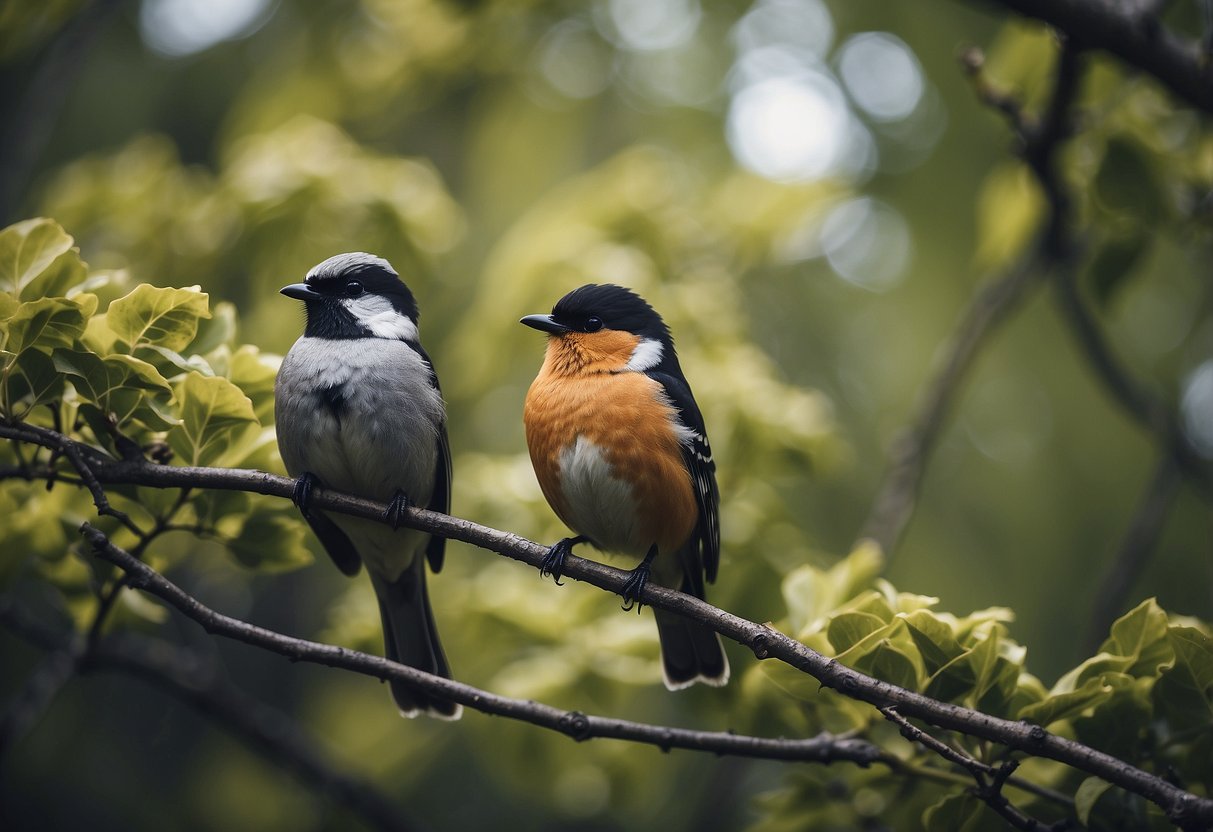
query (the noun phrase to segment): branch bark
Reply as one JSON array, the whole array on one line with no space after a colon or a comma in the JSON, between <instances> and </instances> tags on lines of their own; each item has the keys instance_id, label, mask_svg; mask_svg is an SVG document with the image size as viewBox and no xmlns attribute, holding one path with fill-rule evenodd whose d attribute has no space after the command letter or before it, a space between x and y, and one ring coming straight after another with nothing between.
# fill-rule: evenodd
<instances>
[{"instance_id":1,"label":"branch bark","mask_svg":"<svg viewBox=\"0 0 1213 832\"><path fill-rule=\"evenodd\" d=\"M1052 759L1100 778L1154 802L1180 827L1199 828L1213 825L1213 799L1201 798L1112 756L1051 733L1037 725L1003 719L929 697L867 676L815 651L771 627L749 621L688 595L650 583L641 595L640 602L687 617L752 650L759 659L775 658L814 677L824 686L878 708L894 706L900 715L993 742L1030 755ZM167 466L136 460L103 460L90 449L92 470L98 482L178 488L191 487L247 491L290 499L295 481L261 471ZM539 568L548 548L515 534L496 530L462 519L414 507L405 512L401 524L476 546ZM288 641L274 644L284 655L418 684L427 684L427 675L380 658L282 636ZM629 573L576 556L569 556L563 575L615 593L621 593ZM326 489L315 490L312 506L381 522L387 505ZM701 747L678 741L669 728L646 726L656 733L632 734L634 724L604 719L590 723L599 736L631 739L664 747ZM452 681L439 679L437 692L475 708L500 707L493 712L513 716L515 702ZM536 704L536 711L520 711L516 717L577 737L584 723L570 712ZM102 533L90 526L89 539L130 567L130 572L170 594L176 588L109 542ZM54 449L74 440L36 425L0 425L0 437L14 438ZM204 608L203 616L212 624L247 628L257 638L273 642L276 634L224 617ZM717 753L744 753L744 744ZM735 735L723 734L719 739L727 745ZM187 596L180 600L188 606L198 603Z\"/></svg>"},{"instance_id":2,"label":"branch bark","mask_svg":"<svg viewBox=\"0 0 1213 832\"><path fill-rule=\"evenodd\" d=\"M1145 5L1140 11L1131 3L1119 3L1112 0L982 0L982 6L996 5L1049 24L1085 47L1105 51L1152 76L1184 102L1213 115L1213 66L1202 57L1200 44L1182 38L1163 25L1154 12L1157 3Z\"/></svg>"},{"instance_id":3,"label":"branch bark","mask_svg":"<svg viewBox=\"0 0 1213 832\"><path fill-rule=\"evenodd\" d=\"M300 782L336 802L380 832L416 832L418 828L394 803L363 778L343 772L330 761L322 749L284 714L248 695L212 671L204 661L182 649L153 639L128 635L92 644L81 654L89 640L77 634L66 638L9 604L0 604L0 623L25 640L55 655L79 655L78 669L81 673L100 672L122 673L139 679L182 701L248 745L274 765L292 773Z\"/></svg>"},{"instance_id":4,"label":"branch bark","mask_svg":"<svg viewBox=\"0 0 1213 832\"><path fill-rule=\"evenodd\" d=\"M578 741L596 738L612 738L653 745L665 750L676 748L767 759L822 762L847 761L864 766L887 760L884 751L862 739L840 738L825 734L806 740L771 739L720 732L705 732L659 726L594 716L503 696L354 650L292 637L223 615L201 603L157 572L111 542L105 534L86 522L80 529L98 556L119 567L130 576L130 584L157 596L210 632L298 660L343 669L384 680L397 679L488 714L508 717L563 733ZM312 505L324 507L316 498Z\"/></svg>"}]
</instances>

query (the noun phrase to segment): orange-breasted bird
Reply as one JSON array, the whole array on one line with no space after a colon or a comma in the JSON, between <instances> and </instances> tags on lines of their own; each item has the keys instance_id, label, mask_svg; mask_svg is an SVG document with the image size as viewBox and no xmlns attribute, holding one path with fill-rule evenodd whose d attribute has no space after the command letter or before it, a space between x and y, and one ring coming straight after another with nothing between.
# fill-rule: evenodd
<instances>
[{"instance_id":1,"label":"orange-breasted bird","mask_svg":"<svg viewBox=\"0 0 1213 832\"><path fill-rule=\"evenodd\" d=\"M575 544L589 542L600 550L639 559L623 592L625 610L634 606L650 576L659 584L704 598L706 582L715 581L719 560L719 497L714 463L703 419L679 364L670 331L658 313L640 296L621 286L590 284L572 291L556 303L551 314L529 315L520 322L549 334L544 363L525 397L524 423L531 459L544 495L560 519L577 534L552 546L542 568L559 582L565 559ZM716 687L727 683L730 667L716 632L675 614L655 609L666 686L675 691L699 681Z\"/></svg>"},{"instance_id":2,"label":"orange-breasted bird","mask_svg":"<svg viewBox=\"0 0 1213 832\"><path fill-rule=\"evenodd\" d=\"M450 505L451 467L444 405L432 363L418 340L418 309L413 295L386 259L357 251L333 256L309 271L304 282L283 287L282 294L305 302L306 328L284 358L274 384L278 446L289 474L298 478L293 498L340 571L354 576L365 563L379 603L387 658L442 677L451 675L436 629L426 586L425 562L437 573L443 564L445 539L397 525L406 505L421 505L447 514ZM310 508L311 491L318 484L390 504L386 518L390 524ZM392 680L389 688L403 716L424 712L445 719L459 718L461 706Z\"/></svg>"}]
</instances>

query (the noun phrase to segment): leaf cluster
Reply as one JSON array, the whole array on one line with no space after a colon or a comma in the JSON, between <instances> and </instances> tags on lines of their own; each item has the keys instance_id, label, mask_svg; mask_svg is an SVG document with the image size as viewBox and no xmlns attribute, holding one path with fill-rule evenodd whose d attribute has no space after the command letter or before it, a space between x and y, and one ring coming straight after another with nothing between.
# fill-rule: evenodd
<instances>
[{"instance_id":1,"label":"leaf cluster","mask_svg":"<svg viewBox=\"0 0 1213 832\"><path fill-rule=\"evenodd\" d=\"M961 617L937 609L938 599L899 591L879 576L883 559L874 547L861 546L831 568L802 567L788 574L782 586L788 614L777 626L825 655L877 678L940 700L1011 720L1022 720L1088 745L1205 794L1213 790L1213 643L1207 623L1169 615L1150 598L1117 620L1097 653L1047 687L1027 669L1027 649L1010 637L1011 610L993 607ZM767 662L746 673L745 691L764 730L804 735L823 730L859 732L892 747L917 774L912 786L889 772L871 771L845 781L832 772L797 772L784 789L763 798L768 815L758 829L787 829L794 820L821 829L878 816L895 828L956 829L1002 829L1004 821L971 793L958 789L950 777L954 772L928 749L901 741L879 712L783 665ZM1046 761L1030 759L1018 771L1035 783L1073 796L1073 811L1039 796L1024 798L1011 786L1009 796L1035 816L1055 820L1071 816L1090 829L1120 829L1128 816L1138 828L1171 829L1171 824L1146 801L1127 797L1097 778L1082 779L1078 774ZM949 740L970 758L995 767L1009 758L1007 749L976 739Z\"/></svg>"},{"instance_id":2,"label":"leaf cluster","mask_svg":"<svg viewBox=\"0 0 1213 832\"><path fill-rule=\"evenodd\" d=\"M90 272L70 237L54 220L33 218L0 230L0 418L9 423L29 423L53 428L118 458L148 454L169 464L239 466L279 470L272 430L273 382L278 360L250 345L235 345L236 313L231 304L212 305L199 287L163 288L140 282L131 289L123 272ZM180 494L177 499L134 487L114 490L123 507L159 533L177 527L220 542L243 563L264 568L294 567L311 561L299 524L287 520L290 511L279 502L244 494ZM18 510L31 529L55 526L84 512L87 496L66 490L50 493L11 479L0 486L0 499ZM27 565L18 560L33 553L48 562L62 563L61 537L34 538L32 548L5 547L4 573L12 574ZM45 454L26 457L10 446L3 450L6 461L29 470L57 463ZM82 580L78 570L68 568L77 584Z\"/></svg>"}]
</instances>

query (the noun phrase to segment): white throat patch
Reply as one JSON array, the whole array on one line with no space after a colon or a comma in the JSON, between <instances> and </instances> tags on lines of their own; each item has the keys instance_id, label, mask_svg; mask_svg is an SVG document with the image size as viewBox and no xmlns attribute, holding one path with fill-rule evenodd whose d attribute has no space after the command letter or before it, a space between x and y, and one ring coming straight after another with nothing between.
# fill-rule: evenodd
<instances>
[{"instance_id":1,"label":"white throat patch","mask_svg":"<svg viewBox=\"0 0 1213 832\"><path fill-rule=\"evenodd\" d=\"M663 360L663 347L661 342L655 339L642 339L635 348L628 362L623 369L627 371L642 372L655 367Z\"/></svg>"},{"instance_id":2,"label":"white throat patch","mask_svg":"<svg viewBox=\"0 0 1213 832\"><path fill-rule=\"evenodd\" d=\"M418 331L415 323L407 316L397 311L387 299L378 295L365 294L358 297L342 299L341 303L354 316L357 321L368 329L377 337L410 341L418 341Z\"/></svg>"}]
</instances>

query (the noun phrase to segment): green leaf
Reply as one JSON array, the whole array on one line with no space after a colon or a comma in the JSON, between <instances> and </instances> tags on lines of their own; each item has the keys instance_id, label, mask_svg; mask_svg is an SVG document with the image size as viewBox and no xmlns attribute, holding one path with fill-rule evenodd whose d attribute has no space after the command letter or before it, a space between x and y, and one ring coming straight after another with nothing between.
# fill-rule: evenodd
<instances>
[{"instance_id":1,"label":"green leaf","mask_svg":"<svg viewBox=\"0 0 1213 832\"><path fill-rule=\"evenodd\" d=\"M1110 210L1133 217L1137 221L1152 225L1167 217L1169 204L1151 161L1152 155L1134 141L1118 136L1109 139L1094 182L1094 191L1100 202Z\"/></svg>"},{"instance_id":2,"label":"green leaf","mask_svg":"<svg viewBox=\"0 0 1213 832\"><path fill-rule=\"evenodd\" d=\"M48 349L56 347L71 347L83 333L89 318L96 311L97 299L94 295L83 294L72 300L61 298L45 298L21 304L7 322L8 339L6 345L7 350L18 354L32 347Z\"/></svg>"},{"instance_id":3,"label":"green leaf","mask_svg":"<svg viewBox=\"0 0 1213 832\"><path fill-rule=\"evenodd\" d=\"M983 182L976 206L976 244L975 261L980 268L990 268L1005 264L1022 251L1038 228L1046 203L1039 186L1024 164L1016 162L1004 162L994 167Z\"/></svg>"},{"instance_id":4,"label":"green leaf","mask_svg":"<svg viewBox=\"0 0 1213 832\"><path fill-rule=\"evenodd\" d=\"M886 628L886 622L875 615L863 612L847 612L834 617L830 622L827 632L830 643L838 654L844 653L873 633Z\"/></svg>"},{"instance_id":5,"label":"green leaf","mask_svg":"<svg viewBox=\"0 0 1213 832\"><path fill-rule=\"evenodd\" d=\"M1075 794L1075 812L1082 826L1088 826L1090 822L1090 815L1097 801L1111 788L1111 784L1097 777L1088 777L1081 784Z\"/></svg>"},{"instance_id":6,"label":"green leaf","mask_svg":"<svg viewBox=\"0 0 1213 832\"><path fill-rule=\"evenodd\" d=\"M191 465L208 465L225 451L233 432L258 423L251 401L231 381L221 377L206 377L192 372L175 388L182 422L170 432L168 440L175 453Z\"/></svg>"},{"instance_id":7,"label":"green leaf","mask_svg":"<svg viewBox=\"0 0 1213 832\"><path fill-rule=\"evenodd\" d=\"M215 375L214 371L207 361L199 355L192 355L188 358L175 351L159 345L149 344L143 344L137 349L145 351L145 356L149 353L153 353L155 357L152 361L160 360L159 368L163 371L170 367L176 370L184 372L196 372L206 376L211 376Z\"/></svg>"},{"instance_id":8,"label":"green leaf","mask_svg":"<svg viewBox=\"0 0 1213 832\"><path fill-rule=\"evenodd\" d=\"M986 75L1000 88L1008 90L1018 99L1030 105L1047 89L1057 55L1056 40L1047 27L1028 21L1012 19L1001 27L987 51L984 69Z\"/></svg>"},{"instance_id":9,"label":"green leaf","mask_svg":"<svg viewBox=\"0 0 1213 832\"><path fill-rule=\"evenodd\" d=\"M120 341L118 337L108 325L105 312L92 316L88 321L85 330L80 339L82 345L88 350L103 356L125 351L125 347L119 348Z\"/></svg>"},{"instance_id":10,"label":"green leaf","mask_svg":"<svg viewBox=\"0 0 1213 832\"><path fill-rule=\"evenodd\" d=\"M1164 672L1154 688L1153 696L1160 709L1174 725L1185 730L1213 724L1213 638L1193 627L1174 626L1169 629L1168 638L1175 655L1174 665Z\"/></svg>"},{"instance_id":11,"label":"green leaf","mask_svg":"<svg viewBox=\"0 0 1213 832\"><path fill-rule=\"evenodd\" d=\"M962 696L972 701L983 696L996 679L999 659L998 650L999 636L996 631L939 669L930 679L925 691L926 695L946 701L952 701Z\"/></svg>"},{"instance_id":12,"label":"green leaf","mask_svg":"<svg viewBox=\"0 0 1213 832\"><path fill-rule=\"evenodd\" d=\"M57 370L51 357L38 350L28 350L16 358L14 366L8 377L5 401L8 402L11 417L22 418L27 412L40 404L52 401L62 396L65 384L64 376Z\"/></svg>"},{"instance_id":13,"label":"green leaf","mask_svg":"<svg viewBox=\"0 0 1213 832\"><path fill-rule=\"evenodd\" d=\"M1150 694L1155 680L1151 678L1139 678L1121 673L1104 674L1103 681L1112 689L1109 697L1085 714L1072 720L1075 738L1082 742L1131 763L1136 764L1145 748L1144 739L1154 712Z\"/></svg>"},{"instance_id":14,"label":"green leaf","mask_svg":"<svg viewBox=\"0 0 1213 832\"><path fill-rule=\"evenodd\" d=\"M929 832L973 832L987 827L990 817L982 818L989 811L982 802L969 792L965 791L959 794L950 795L927 809L922 816L923 828Z\"/></svg>"},{"instance_id":15,"label":"green leaf","mask_svg":"<svg viewBox=\"0 0 1213 832\"><path fill-rule=\"evenodd\" d=\"M813 628L824 626L826 617L877 578L884 562L880 548L873 543L861 543L847 557L825 570L806 565L793 570L784 578L782 590L786 606L789 612L789 627L792 634L800 638Z\"/></svg>"},{"instance_id":16,"label":"green leaf","mask_svg":"<svg viewBox=\"0 0 1213 832\"><path fill-rule=\"evenodd\" d=\"M1085 711L1098 705L1110 698L1113 689L1099 678L1087 680L1081 687L1076 690L1055 694L1042 701L1021 709L1018 718L1047 728L1059 720L1076 718Z\"/></svg>"},{"instance_id":17,"label":"green leaf","mask_svg":"<svg viewBox=\"0 0 1213 832\"><path fill-rule=\"evenodd\" d=\"M11 317L19 308L20 304L16 297L9 293L5 292L0 292L0 323Z\"/></svg>"},{"instance_id":18,"label":"green leaf","mask_svg":"<svg viewBox=\"0 0 1213 832\"><path fill-rule=\"evenodd\" d=\"M1136 226L1130 226L1104 241L1097 250L1087 270L1095 298L1103 308L1108 307L1149 248L1153 237L1138 230Z\"/></svg>"},{"instance_id":19,"label":"green leaf","mask_svg":"<svg viewBox=\"0 0 1213 832\"><path fill-rule=\"evenodd\" d=\"M1053 688L1054 693L1062 693L1080 688L1089 679L1098 678L1108 673L1121 673L1152 678L1157 677L1163 667L1173 661L1174 653L1167 636L1168 623L1166 614L1151 597L1112 624L1109 637L1103 642L1098 653L1062 676Z\"/></svg>"},{"instance_id":20,"label":"green leaf","mask_svg":"<svg viewBox=\"0 0 1213 832\"><path fill-rule=\"evenodd\" d=\"M126 296L112 302L107 311L107 321L110 328L133 348L145 344L154 344L176 351L186 347L195 337L200 319L210 317L209 297L196 286L184 288L159 288L142 283Z\"/></svg>"},{"instance_id":21,"label":"green leaf","mask_svg":"<svg viewBox=\"0 0 1213 832\"><path fill-rule=\"evenodd\" d=\"M95 404L102 413L113 417L119 426L133 417L153 429L166 429L177 421L162 406L172 393L169 384L153 366L130 356L120 354L103 357L91 352L78 350L56 349L53 354L54 365L58 371L67 375L78 393L85 401Z\"/></svg>"},{"instance_id":22,"label":"green leaf","mask_svg":"<svg viewBox=\"0 0 1213 832\"><path fill-rule=\"evenodd\" d=\"M853 665L857 669L878 679L912 690L918 690L920 680L918 668L910 656L890 639L881 639Z\"/></svg>"},{"instance_id":23,"label":"green leaf","mask_svg":"<svg viewBox=\"0 0 1213 832\"><path fill-rule=\"evenodd\" d=\"M73 384L81 395L91 402L104 406L111 395L116 391L123 388L144 391L158 391L169 392L172 388L153 366L130 356L118 355L103 357L91 352L76 350L56 349L53 354L54 362L57 369L73 378Z\"/></svg>"},{"instance_id":24,"label":"green leaf","mask_svg":"<svg viewBox=\"0 0 1213 832\"><path fill-rule=\"evenodd\" d=\"M277 511L256 510L245 520L238 535L226 542L228 547L239 562L247 567L267 572L281 572L309 565L314 559L305 544L306 528L304 524Z\"/></svg>"},{"instance_id":25,"label":"green leaf","mask_svg":"<svg viewBox=\"0 0 1213 832\"><path fill-rule=\"evenodd\" d=\"M37 218L19 222L0 231L0 289L24 300L65 295L69 288L84 281L87 276L87 270L74 247L74 240L54 220Z\"/></svg>"},{"instance_id":26,"label":"green leaf","mask_svg":"<svg viewBox=\"0 0 1213 832\"><path fill-rule=\"evenodd\" d=\"M964 649L957 640L950 626L938 616L926 610L918 610L903 616L908 632L919 650L928 674L934 674L942 667L963 653Z\"/></svg>"},{"instance_id":27,"label":"green leaf","mask_svg":"<svg viewBox=\"0 0 1213 832\"><path fill-rule=\"evenodd\" d=\"M1165 611L1161 609L1154 598L1150 598L1113 623L1109 638L1100 646L1100 651L1133 659L1124 671L1130 675L1147 676L1157 676L1160 668L1173 660L1174 655L1168 636L1168 620Z\"/></svg>"},{"instance_id":28,"label":"green leaf","mask_svg":"<svg viewBox=\"0 0 1213 832\"><path fill-rule=\"evenodd\" d=\"M239 387L252 400L257 415L263 424L271 422L274 406L274 389L280 357L261 353L255 346L243 345L231 356L227 373L228 378Z\"/></svg>"},{"instance_id":29,"label":"green leaf","mask_svg":"<svg viewBox=\"0 0 1213 832\"><path fill-rule=\"evenodd\" d=\"M237 310L231 302L220 301L213 306L211 318L200 320L194 342L190 346L190 352L205 355L222 345L230 343L235 338L237 326Z\"/></svg>"}]
</instances>

